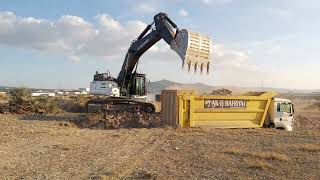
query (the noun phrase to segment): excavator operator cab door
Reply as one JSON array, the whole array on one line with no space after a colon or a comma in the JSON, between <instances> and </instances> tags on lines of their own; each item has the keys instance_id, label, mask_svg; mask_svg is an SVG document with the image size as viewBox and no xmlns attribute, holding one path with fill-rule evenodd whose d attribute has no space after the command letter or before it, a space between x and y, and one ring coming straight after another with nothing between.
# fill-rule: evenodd
<instances>
[{"instance_id":1,"label":"excavator operator cab door","mask_svg":"<svg viewBox=\"0 0 320 180\"><path fill-rule=\"evenodd\" d=\"M142 74L134 73L131 80L131 84L130 93L131 95L142 96L146 96L147 92L146 87L146 79L145 74Z\"/></svg>"}]
</instances>

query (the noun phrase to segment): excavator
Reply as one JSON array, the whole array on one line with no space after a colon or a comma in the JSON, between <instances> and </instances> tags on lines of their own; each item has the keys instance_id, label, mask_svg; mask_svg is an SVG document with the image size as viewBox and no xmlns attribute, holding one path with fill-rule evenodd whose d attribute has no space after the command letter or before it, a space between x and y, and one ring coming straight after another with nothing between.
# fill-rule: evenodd
<instances>
[{"instance_id":1,"label":"excavator","mask_svg":"<svg viewBox=\"0 0 320 180\"><path fill-rule=\"evenodd\" d=\"M152 23L148 25L138 37L131 44L126 55L120 72L116 78L112 77L109 71L106 73L102 73L96 72L90 86L90 94L99 95L101 97L89 100L86 104L86 112L117 111L142 112L151 113L155 112L155 107L153 104L146 101L147 93L147 82L146 75L137 72L139 58L155 44L162 39L171 46L169 47L178 54L182 60L182 67L187 66L189 71L193 67L195 73L199 69L201 73L204 71L209 72L212 47L210 38L206 35L189 31L185 29L178 29L177 25L169 18L167 14L161 12L155 15Z\"/></svg>"}]
</instances>

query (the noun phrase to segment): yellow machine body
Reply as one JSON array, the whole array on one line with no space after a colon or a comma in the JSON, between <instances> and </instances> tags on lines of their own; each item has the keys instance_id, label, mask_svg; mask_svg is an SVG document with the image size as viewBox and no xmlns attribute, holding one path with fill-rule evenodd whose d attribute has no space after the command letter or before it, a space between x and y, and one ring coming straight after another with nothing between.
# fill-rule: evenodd
<instances>
[{"instance_id":1,"label":"yellow machine body","mask_svg":"<svg viewBox=\"0 0 320 180\"><path fill-rule=\"evenodd\" d=\"M161 116L167 125L186 127L203 127L226 128L258 128L262 127L268 115L268 111L272 104L273 97L277 95L275 92L267 92L255 94L251 94L232 96L218 96L214 95L204 96L197 95L195 91L175 90L163 90L161 93Z\"/></svg>"}]
</instances>

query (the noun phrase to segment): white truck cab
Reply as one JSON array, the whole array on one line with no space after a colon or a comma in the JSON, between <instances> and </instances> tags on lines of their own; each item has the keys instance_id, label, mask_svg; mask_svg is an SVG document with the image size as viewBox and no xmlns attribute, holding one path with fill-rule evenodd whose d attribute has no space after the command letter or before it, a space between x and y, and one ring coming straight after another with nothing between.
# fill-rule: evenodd
<instances>
[{"instance_id":1,"label":"white truck cab","mask_svg":"<svg viewBox=\"0 0 320 180\"><path fill-rule=\"evenodd\" d=\"M273 98L273 99L269 107L269 115L266 120L267 126L270 127L278 128L282 128L288 131L292 131L293 127L294 119L294 105L290 100L281 98Z\"/></svg>"}]
</instances>

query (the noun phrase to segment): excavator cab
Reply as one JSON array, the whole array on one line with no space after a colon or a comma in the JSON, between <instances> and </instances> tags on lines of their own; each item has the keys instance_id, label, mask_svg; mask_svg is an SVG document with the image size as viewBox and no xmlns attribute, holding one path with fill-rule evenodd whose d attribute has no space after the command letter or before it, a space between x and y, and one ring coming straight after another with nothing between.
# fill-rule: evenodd
<instances>
[{"instance_id":1,"label":"excavator cab","mask_svg":"<svg viewBox=\"0 0 320 180\"><path fill-rule=\"evenodd\" d=\"M132 77L130 81L130 88L129 86L130 95L141 96L145 96L147 95L146 84L146 75L144 74L140 74L135 72L135 73L132 74Z\"/></svg>"}]
</instances>

